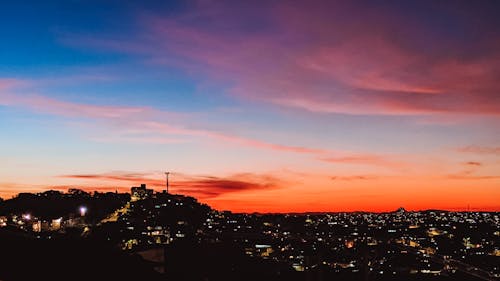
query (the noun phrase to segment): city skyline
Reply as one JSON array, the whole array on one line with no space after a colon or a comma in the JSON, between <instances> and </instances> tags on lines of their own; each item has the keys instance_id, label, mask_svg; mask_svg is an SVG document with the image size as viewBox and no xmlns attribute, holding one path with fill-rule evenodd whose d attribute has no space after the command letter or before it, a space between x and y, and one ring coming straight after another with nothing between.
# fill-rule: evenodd
<instances>
[{"instance_id":1,"label":"city skyline","mask_svg":"<svg viewBox=\"0 0 500 281\"><path fill-rule=\"evenodd\" d=\"M165 189L165 171L170 172L170 191L195 197L217 209L241 212L280 212L393 211L400 207L410 210L434 209L500 211L500 126L500 20L497 16L498 2L427 1L411 2L306 1L254 3L250 1L125 2L57 1L46 3L29 1L24 3L5 3L0 12L0 33L4 39L0 47L0 197L7 199L20 192L40 192L50 189L80 188L89 191L128 191L130 187L144 183L158 191Z\"/></svg>"}]
</instances>

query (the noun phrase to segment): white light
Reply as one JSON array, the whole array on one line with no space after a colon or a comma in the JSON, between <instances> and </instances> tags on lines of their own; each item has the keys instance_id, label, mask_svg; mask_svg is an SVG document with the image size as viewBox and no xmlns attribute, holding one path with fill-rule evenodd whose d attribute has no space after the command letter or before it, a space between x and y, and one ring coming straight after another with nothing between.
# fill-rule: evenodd
<instances>
[{"instance_id":1,"label":"white light","mask_svg":"<svg viewBox=\"0 0 500 281\"><path fill-rule=\"evenodd\" d=\"M86 216L85 215L87 211L87 208L85 206L81 206L83 207L80 207L79 212L80 210L80 215L82 216Z\"/></svg>"},{"instance_id":2,"label":"white light","mask_svg":"<svg viewBox=\"0 0 500 281\"><path fill-rule=\"evenodd\" d=\"M23 217L25 220L31 220L31 215L29 214L24 214Z\"/></svg>"}]
</instances>

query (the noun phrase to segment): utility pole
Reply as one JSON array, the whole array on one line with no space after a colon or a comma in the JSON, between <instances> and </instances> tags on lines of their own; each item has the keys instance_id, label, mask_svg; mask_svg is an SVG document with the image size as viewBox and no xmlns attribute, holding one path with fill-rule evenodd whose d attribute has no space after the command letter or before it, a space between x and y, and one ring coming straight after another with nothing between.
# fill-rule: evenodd
<instances>
[{"instance_id":1,"label":"utility pole","mask_svg":"<svg viewBox=\"0 0 500 281\"><path fill-rule=\"evenodd\" d=\"M170 172L165 172L166 178L166 192L169 193L169 176Z\"/></svg>"}]
</instances>

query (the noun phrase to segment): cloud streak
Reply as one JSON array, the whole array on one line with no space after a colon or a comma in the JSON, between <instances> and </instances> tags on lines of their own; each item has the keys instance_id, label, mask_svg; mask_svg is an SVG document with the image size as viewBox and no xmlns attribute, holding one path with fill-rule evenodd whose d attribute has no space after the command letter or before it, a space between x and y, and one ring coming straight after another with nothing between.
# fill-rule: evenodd
<instances>
[{"instance_id":1,"label":"cloud streak","mask_svg":"<svg viewBox=\"0 0 500 281\"><path fill-rule=\"evenodd\" d=\"M98 118L107 119L132 118L135 116L141 116L151 112L153 108L143 107L108 106L103 106L84 104L72 103L50 98L45 96L34 94L23 95L7 93L0 93L0 104L6 106L21 106L37 112L46 113L68 117Z\"/></svg>"},{"instance_id":2,"label":"cloud streak","mask_svg":"<svg viewBox=\"0 0 500 281\"><path fill-rule=\"evenodd\" d=\"M350 153L352 154L348 154L333 156L320 157L319 160L329 163L336 164L341 164L364 165L370 165L381 166L391 168L399 168L404 167L405 163L391 159L391 157L383 155L371 154L370 153L362 154Z\"/></svg>"},{"instance_id":3,"label":"cloud streak","mask_svg":"<svg viewBox=\"0 0 500 281\"><path fill-rule=\"evenodd\" d=\"M0 105L20 107L28 109L37 112L67 117L96 119L102 121L106 121L114 126L118 125L122 125L126 132L192 136L210 138L243 146L280 151L307 154L312 154L325 153L326 150L296 146L292 146L270 143L258 140L202 129L193 129L177 125L171 125L167 123L158 121L159 116L174 117L179 114L169 112L159 111L150 107L112 106L93 105L63 101L36 94L16 94L2 91L0 94ZM140 141L165 143L172 140L164 137L153 136L150 138L129 136L124 138L130 141ZM0 84L10 88L14 86L18 81L7 81Z\"/></svg>"},{"instance_id":4,"label":"cloud streak","mask_svg":"<svg viewBox=\"0 0 500 281\"><path fill-rule=\"evenodd\" d=\"M469 146L461 147L457 149L458 152L467 153L477 154L488 155L500 155L500 147L483 146L471 145Z\"/></svg>"},{"instance_id":5,"label":"cloud streak","mask_svg":"<svg viewBox=\"0 0 500 281\"><path fill-rule=\"evenodd\" d=\"M96 141L105 142L115 141L150 143L177 143L187 141L182 137L190 137L210 139L240 146L275 151L309 155L313 156L325 162L336 163L379 165L389 167L394 165L383 156L366 153L358 154L351 152L301 146L279 144L228 134L223 132L200 128L192 128L182 123L186 123L178 113L161 111L151 107L125 106L108 106L70 102L51 98L43 95L11 91L0 91L0 105L24 108L35 112L71 118L92 120L112 130L110 135L89 138ZM23 80L15 80L6 84L15 91L15 85L22 84ZM166 119L173 121L169 123L162 120Z\"/></svg>"},{"instance_id":6,"label":"cloud streak","mask_svg":"<svg viewBox=\"0 0 500 281\"><path fill-rule=\"evenodd\" d=\"M366 180L374 180L378 179L378 177L373 175L353 175L351 176L334 176L330 177L331 180L336 181L349 181Z\"/></svg>"},{"instance_id":7,"label":"cloud streak","mask_svg":"<svg viewBox=\"0 0 500 281\"><path fill-rule=\"evenodd\" d=\"M248 173L242 173L230 175L226 177L222 177L199 175L188 175L175 173L176 180L170 184L172 192L185 194L204 199L217 197L227 193L250 191L266 190L280 188L283 186L284 181L273 176ZM166 181L153 178L151 174L127 173L113 172L115 173L95 174L82 174L62 175L57 177L68 179L83 181L105 182L108 186L110 182L114 182L116 186L122 188L143 183L151 187L164 189Z\"/></svg>"},{"instance_id":8,"label":"cloud streak","mask_svg":"<svg viewBox=\"0 0 500 281\"><path fill-rule=\"evenodd\" d=\"M142 32L131 40L94 38L65 37L64 43L138 55L149 62L178 67L194 75L200 75L230 86L229 94L240 98L321 113L336 113L360 115L432 115L437 114L500 115L499 83L500 61L500 41L490 34L495 32L488 20L478 23L486 31L479 33L464 26L464 37L475 37L465 44L446 30L438 29L444 33L437 36L436 26L428 26L417 15L406 10L396 12L383 5L368 8L355 2L315 1L286 3L266 3L267 8L258 9L249 5L223 1L223 3L195 3L186 14L171 17L149 14L139 16L138 25ZM450 20L460 22L462 15L453 14L445 7L435 6L436 12L426 16L440 18L443 13L451 16ZM469 9L471 14L485 12L484 18L492 15L482 10ZM261 26L250 28L256 21L261 22ZM425 38L433 38L432 42Z\"/></svg>"},{"instance_id":9,"label":"cloud streak","mask_svg":"<svg viewBox=\"0 0 500 281\"><path fill-rule=\"evenodd\" d=\"M478 175L460 174L450 174L452 175L448 175L449 180L450 179L457 180L499 180L500 178L500 176L490 175Z\"/></svg>"},{"instance_id":10,"label":"cloud streak","mask_svg":"<svg viewBox=\"0 0 500 281\"><path fill-rule=\"evenodd\" d=\"M454 180L495 180L500 179L500 175L486 175L482 173L477 172L480 171L482 166L483 166L481 162L471 161L463 163L463 164L468 167L468 168L456 173L445 176L449 179Z\"/></svg>"},{"instance_id":11,"label":"cloud streak","mask_svg":"<svg viewBox=\"0 0 500 281\"><path fill-rule=\"evenodd\" d=\"M0 91L3 91L23 84L25 83L21 81L16 79L8 78L0 78Z\"/></svg>"}]
</instances>

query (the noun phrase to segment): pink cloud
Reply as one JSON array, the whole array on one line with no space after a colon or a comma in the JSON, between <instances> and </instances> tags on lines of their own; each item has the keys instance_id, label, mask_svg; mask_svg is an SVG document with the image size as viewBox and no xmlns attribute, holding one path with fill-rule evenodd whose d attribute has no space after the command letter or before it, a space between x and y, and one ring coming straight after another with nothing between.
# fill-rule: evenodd
<instances>
[{"instance_id":1,"label":"pink cloud","mask_svg":"<svg viewBox=\"0 0 500 281\"><path fill-rule=\"evenodd\" d=\"M194 128L182 124L185 120L179 122L178 114L171 112L163 112L150 107L116 106L108 106L85 104L59 100L41 95L14 92L0 92L0 104L10 106L25 108L37 112L73 118L84 118L98 121L103 126L108 126L113 129L112 134L102 135L90 139L103 142L115 141L157 143L175 143L187 141L182 136L206 138L247 147L302 154L308 154L317 156L328 162L340 162L356 164L371 164L382 163L382 156L369 155L364 158L360 158L351 152L335 151L325 149L300 146L277 144L255 139L243 137L206 129ZM342 155L347 158L338 161L334 158L327 158L328 155ZM177 124L171 124L157 120L167 118ZM21 80L14 83L8 85L20 84Z\"/></svg>"},{"instance_id":2,"label":"pink cloud","mask_svg":"<svg viewBox=\"0 0 500 281\"><path fill-rule=\"evenodd\" d=\"M0 76L0 94L7 91L7 90L11 90L12 88L24 86L29 84L29 82L24 80L12 78L1 78Z\"/></svg>"},{"instance_id":3,"label":"pink cloud","mask_svg":"<svg viewBox=\"0 0 500 281\"><path fill-rule=\"evenodd\" d=\"M202 75L231 87L228 93L239 98L247 99L316 112L373 115L430 115L435 114L500 115L500 102L498 98L500 65L500 42L486 39L469 43L470 55L463 55L464 50L445 48L453 42L441 37L434 42L426 42L423 38L432 32L420 22L389 12L383 8L361 9L353 3L323 2L316 3L268 4L267 9L256 9L249 5L226 3L197 4L188 13L174 18L146 15L140 16L140 24L144 32L133 40L91 39L66 38L66 43L88 45L99 48L142 55L150 62L177 66L194 75ZM265 28L248 28L257 20L265 24Z\"/></svg>"},{"instance_id":4,"label":"pink cloud","mask_svg":"<svg viewBox=\"0 0 500 281\"><path fill-rule=\"evenodd\" d=\"M116 133L111 136L101 136L93 139L100 141L120 140L130 142L138 142L142 141L152 143L178 142L183 140L176 138L171 135L200 137L214 139L243 146L287 152L306 154L317 154L328 153L328 150L296 146L276 144L254 139L237 136L215 131L204 129L195 129L179 124L174 125L163 122L156 121L159 116L168 117L172 120L179 122L176 117L177 113L159 111L149 107L111 106L93 105L63 101L36 94L31 94L9 93L0 92L0 104L8 106L12 106L26 108L38 112L73 118L88 118L98 120L102 123L106 124L115 128ZM144 134L150 134L145 137Z\"/></svg>"},{"instance_id":5,"label":"pink cloud","mask_svg":"<svg viewBox=\"0 0 500 281\"><path fill-rule=\"evenodd\" d=\"M69 117L100 118L111 119L116 118L130 118L133 116L141 116L150 112L153 111L152 108L142 107L109 106L92 105L86 104L81 104L63 101L36 94L24 94L0 93L0 104L7 106L20 106L35 111Z\"/></svg>"}]
</instances>

